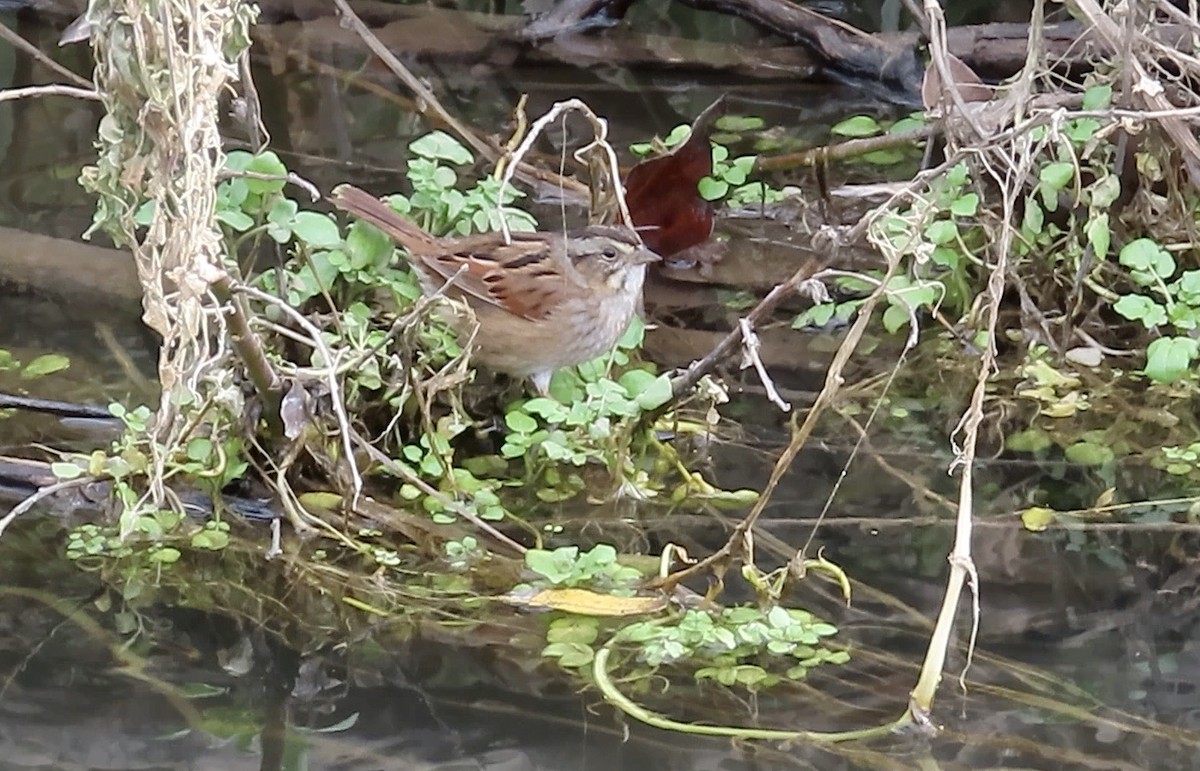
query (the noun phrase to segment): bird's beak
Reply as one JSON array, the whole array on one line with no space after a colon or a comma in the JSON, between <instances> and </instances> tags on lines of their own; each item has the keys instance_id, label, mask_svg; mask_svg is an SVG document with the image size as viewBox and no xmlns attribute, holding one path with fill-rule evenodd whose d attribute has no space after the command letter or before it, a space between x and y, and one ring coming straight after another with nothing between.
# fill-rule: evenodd
<instances>
[{"instance_id":1,"label":"bird's beak","mask_svg":"<svg viewBox=\"0 0 1200 771\"><path fill-rule=\"evenodd\" d=\"M644 246L642 246L631 255L630 262L634 264L645 264L662 261L662 257L655 252Z\"/></svg>"}]
</instances>

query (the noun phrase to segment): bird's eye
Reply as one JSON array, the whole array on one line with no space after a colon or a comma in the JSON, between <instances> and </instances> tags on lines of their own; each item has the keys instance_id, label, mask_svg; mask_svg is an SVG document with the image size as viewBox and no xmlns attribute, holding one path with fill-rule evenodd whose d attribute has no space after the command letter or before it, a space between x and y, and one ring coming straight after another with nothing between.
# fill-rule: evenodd
<instances>
[{"instance_id":1,"label":"bird's eye","mask_svg":"<svg viewBox=\"0 0 1200 771\"><path fill-rule=\"evenodd\" d=\"M612 247L609 247L602 250L601 254L604 259L608 261L612 261L616 259L617 255L616 249Z\"/></svg>"}]
</instances>

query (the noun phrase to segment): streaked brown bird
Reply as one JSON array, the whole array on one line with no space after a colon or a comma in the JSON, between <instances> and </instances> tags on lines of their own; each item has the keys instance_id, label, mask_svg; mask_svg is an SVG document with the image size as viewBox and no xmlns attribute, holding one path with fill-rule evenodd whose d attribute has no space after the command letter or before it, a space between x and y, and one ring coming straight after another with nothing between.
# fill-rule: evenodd
<instances>
[{"instance_id":1,"label":"streaked brown bird","mask_svg":"<svg viewBox=\"0 0 1200 771\"><path fill-rule=\"evenodd\" d=\"M567 233L512 233L508 243L500 232L455 238L432 236L372 195L351 185L340 185L331 195L332 204L378 228L405 249L427 295L453 281L446 294L469 304L478 323L475 360L491 369L531 380L540 393L545 394L555 370L578 364L611 351L640 305L646 265L661 258L647 248L632 229L616 226L591 226ZM460 335L471 333L471 323L464 314L451 312L445 318Z\"/></svg>"}]
</instances>

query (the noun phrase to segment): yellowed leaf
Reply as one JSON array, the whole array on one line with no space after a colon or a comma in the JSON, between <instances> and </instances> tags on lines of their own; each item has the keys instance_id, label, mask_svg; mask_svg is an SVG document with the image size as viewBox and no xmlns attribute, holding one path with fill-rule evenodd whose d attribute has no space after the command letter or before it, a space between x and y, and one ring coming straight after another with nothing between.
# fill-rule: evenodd
<instances>
[{"instance_id":1,"label":"yellowed leaf","mask_svg":"<svg viewBox=\"0 0 1200 771\"><path fill-rule=\"evenodd\" d=\"M1052 523L1056 521L1057 515L1056 511L1052 509L1044 507L1031 507L1021 512L1021 517L1024 527L1028 530L1034 532L1040 532L1046 530Z\"/></svg>"},{"instance_id":2,"label":"yellowed leaf","mask_svg":"<svg viewBox=\"0 0 1200 771\"><path fill-rule=\"evenodd\" d=\"M1072 391L1053 403L1047 405L1040 410L1040 414L1053 418L1064 418L1074 416L1077 412L1088 409L1089 405L1081 393L1077 391Z\"/></svg>"},{"instance_id":3,"label":"yellowed leaf","mask_svg":"<svg viewBox=\"0 0 1200 771\"><path fill-rule=\"evenodd\" d=\"M591 616L618 617L645 614L661 611L667 607L667 599L663 597L621 597L598 593L582 589L544 589L530 596L508 594L505 599L514 604L531 608L556 610Z\"/></svg>"},{"instance_id":4,"label":"yellowed leaf","mask_svg":"<svg viewBox=\"0 0 1200 771\"><path fill-rule=\"evenodd\" d=\"M334 511L338 508L342 501L342 496L336 493L319 491L312 491L299 494L298 499L302 506L309 509L318 509L328 511Z\"/></svg>"}]
</instances>

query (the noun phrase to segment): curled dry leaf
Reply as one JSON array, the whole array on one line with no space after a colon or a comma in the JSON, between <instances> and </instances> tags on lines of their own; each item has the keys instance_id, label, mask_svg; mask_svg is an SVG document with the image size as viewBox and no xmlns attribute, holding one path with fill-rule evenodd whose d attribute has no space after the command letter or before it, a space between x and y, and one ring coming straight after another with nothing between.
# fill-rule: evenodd
<instances>
[{"instance_id":1,"label":"curled dry leaf","mask_svg":"<svg viewBox=\"0 0 1200 771\"><path fill-rule=\"evenodd\" d=\"M646 245L665 258L706 241L712 235L715 213L714 205L700 196L698 186L701 179L712 174L712 152L710 138L715 122L726 111L723 96L703 111L694 122L688 139L671 153L644 161L630 170L625 179L626 199L632 219Z\"/></svg>"},{"instance_id":2,"label":"curled dry leaf","mask_svg":"<svg viewBox=\"0 0 1200 771\"><path fill-rule=\"evenodd\" d=\"M283 397L280 408L281 417L284 425L284 432L286 437L293 440L300 436L306 425L312 420L308 409L306 392L298 382L294 382Z\"/></svg>"}]
</instances>

